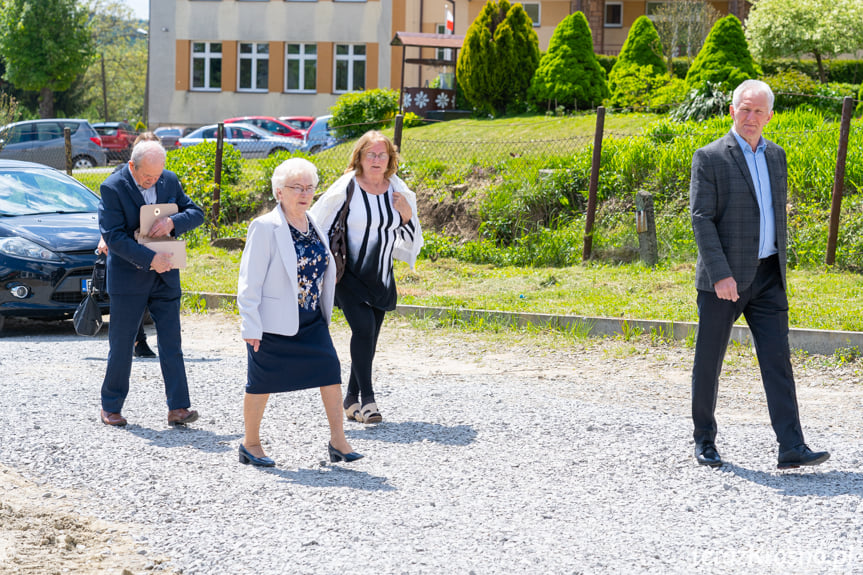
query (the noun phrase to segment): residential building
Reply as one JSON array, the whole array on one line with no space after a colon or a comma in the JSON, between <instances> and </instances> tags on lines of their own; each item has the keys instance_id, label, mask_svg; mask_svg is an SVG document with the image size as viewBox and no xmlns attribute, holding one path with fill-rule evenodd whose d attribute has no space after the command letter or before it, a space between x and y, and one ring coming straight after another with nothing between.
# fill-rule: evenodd
<instances>
[{"instance_id":1,"label":"residential building","mask_svg":"<svg viewBox=\"0 0 863 575\"><path fill-rule=\"evenodd\" d=\"M402 50L415 50L410 58L455 61L456 55L452 50L390 46L397 31L444 33L449 11L453 16L455 34L464 34L484 5L483 0L239 0L150 0L150 23L147 112L150 128L166 125L201 125L240 115L325 115L341 93L376 88L400 88L402 76ZM662 3L640 0L542 0L522 3L534 23L541 49L545 50L556 25L571 12L583 11L590 22L596 53L617 53L633 21ZM451 78L455 67L412 65L404 67L405 86L427 86L439 77L445 85ZM710 2L723 14L731 12L743 17L748 9L747 0L730 0Z\"/></svg>"}]
</instances>

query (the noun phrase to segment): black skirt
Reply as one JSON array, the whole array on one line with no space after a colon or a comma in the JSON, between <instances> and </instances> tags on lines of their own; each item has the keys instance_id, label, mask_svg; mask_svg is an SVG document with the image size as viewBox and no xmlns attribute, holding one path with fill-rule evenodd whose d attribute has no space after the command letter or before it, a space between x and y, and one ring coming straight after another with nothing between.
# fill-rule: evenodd
<instances>
[{"instance_id":1,"label":"black skirt","mask_svg":"<svg viewBox=\"0 0 863 575\"><path fill-rule=\"evenodd\" d=\"M297 334L292 336L264 333L258 351L254 352L252 346L247 344L248 366L246 392L252 394L267 394L321 387L340 383L340 363L330 335L328 327L322 313L319 308L312 312L299 309L299 328Z\"/></svg>"}]
</instances>

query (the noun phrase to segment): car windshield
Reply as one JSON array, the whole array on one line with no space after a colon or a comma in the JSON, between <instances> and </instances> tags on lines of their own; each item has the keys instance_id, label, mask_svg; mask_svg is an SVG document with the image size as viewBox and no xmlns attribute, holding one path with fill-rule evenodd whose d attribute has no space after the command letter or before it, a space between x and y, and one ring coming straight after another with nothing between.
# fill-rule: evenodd
<instances>
[{"instance_id":1,"label":"car windshield","mask_svg":"<svg viewBox=\"0 0 863 575\"><path fill-rule=\"evenodd\" d=\"M0 216L14 216L50 213L96 212L98 208L99 198L83 186L61 174L48 171L0 170Z\"/></svg>"},{"instance_id":2,"label":"car windshield","mask_svg":"<svg viewBox=\"0 0 863 575\"><path fill-rule=\"evenodd\" d=\"M117 134L117 128L103 127L95 127L96 131L101 135L113 136Z\"/></svg>"}]
</instances>

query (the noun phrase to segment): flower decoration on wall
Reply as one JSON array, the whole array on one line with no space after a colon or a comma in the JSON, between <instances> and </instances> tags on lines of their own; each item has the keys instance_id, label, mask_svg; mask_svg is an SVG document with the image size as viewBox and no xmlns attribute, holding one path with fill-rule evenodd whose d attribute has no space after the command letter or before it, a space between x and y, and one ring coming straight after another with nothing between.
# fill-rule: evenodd
<instances>
[{"instance_id":1,"label":"flower decoration on wall","mask_svg":"<svg viewBox=\"0 0 863 575\"><path fill-rule=\"evenodd\" d=\"M449 98L447 94L442 92L437 95L436 100L436 104L439 109L447 109L449 102Z\"/></svg>"},{"instance_id":2,"label":"flower decoration on wall","mask_svg":"<svg viewBox=\"0 0 863 575\"><path fill-rule=\"evenodd\" d=\"M415 106L419 109L425 109L429 102L429 98L425 92L421 91L415 95Z\"/></svg>"}]
</instances>

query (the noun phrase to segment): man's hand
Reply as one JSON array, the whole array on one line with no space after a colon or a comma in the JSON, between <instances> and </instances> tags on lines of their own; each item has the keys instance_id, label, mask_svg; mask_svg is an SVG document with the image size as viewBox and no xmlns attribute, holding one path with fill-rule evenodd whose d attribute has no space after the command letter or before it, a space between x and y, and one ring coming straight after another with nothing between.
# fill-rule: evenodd
<instances>
[{"instance_id":1,"label":"man's hand","mask_svg":"<svg viewBox=\"0 0 863 575\"><path fill-rule=\"evenodd\" d=\"M728 300L735 302L739 299L736 282L733 277L727 277L715 283L714 288L716 295L719 299Z\"/></svg>"},{"instance_id":2,"label":"man's hand","mask_svg":"<svg viewBox=\"0 0 863 575\"><path fill-rule=\"evenodd\" d=\"M253 347L253 351L256 352L259 350L261 340L259 339L244 339L245 342Z\"/></svg>"},{"instance_id":3,"label":"man's hand","mask_svg":"<svg viewBox=\"0 0 863 575\"><path fill-rule=\"evenodd\" d=\"M171 253L156 253L151 262L150 269L159 273L164 273L172 269L171 260Z\"/></svg>"},{"instance_id":4,"label":"man's hand","mask_svg":"<svg viewBox=\"0 0 863 575\"><path fill-rule=\"evenodd\" d=\"M174 225L173 220L169 217L164 217L157 220L153 225L149 233L149 237L153 238L167 236L174 230Z\"/></svg>"},{"instance_id":5,"label":"man's hand","mask_svg":"<svg viewBox=\"0 0 863 575\"><path fill-rule=\"evenodd\" d=\"M104 255L108 253L108 247L102 236L100 236L100 239L97 248L96 253Z\"/></svg>"}]
</instances>

